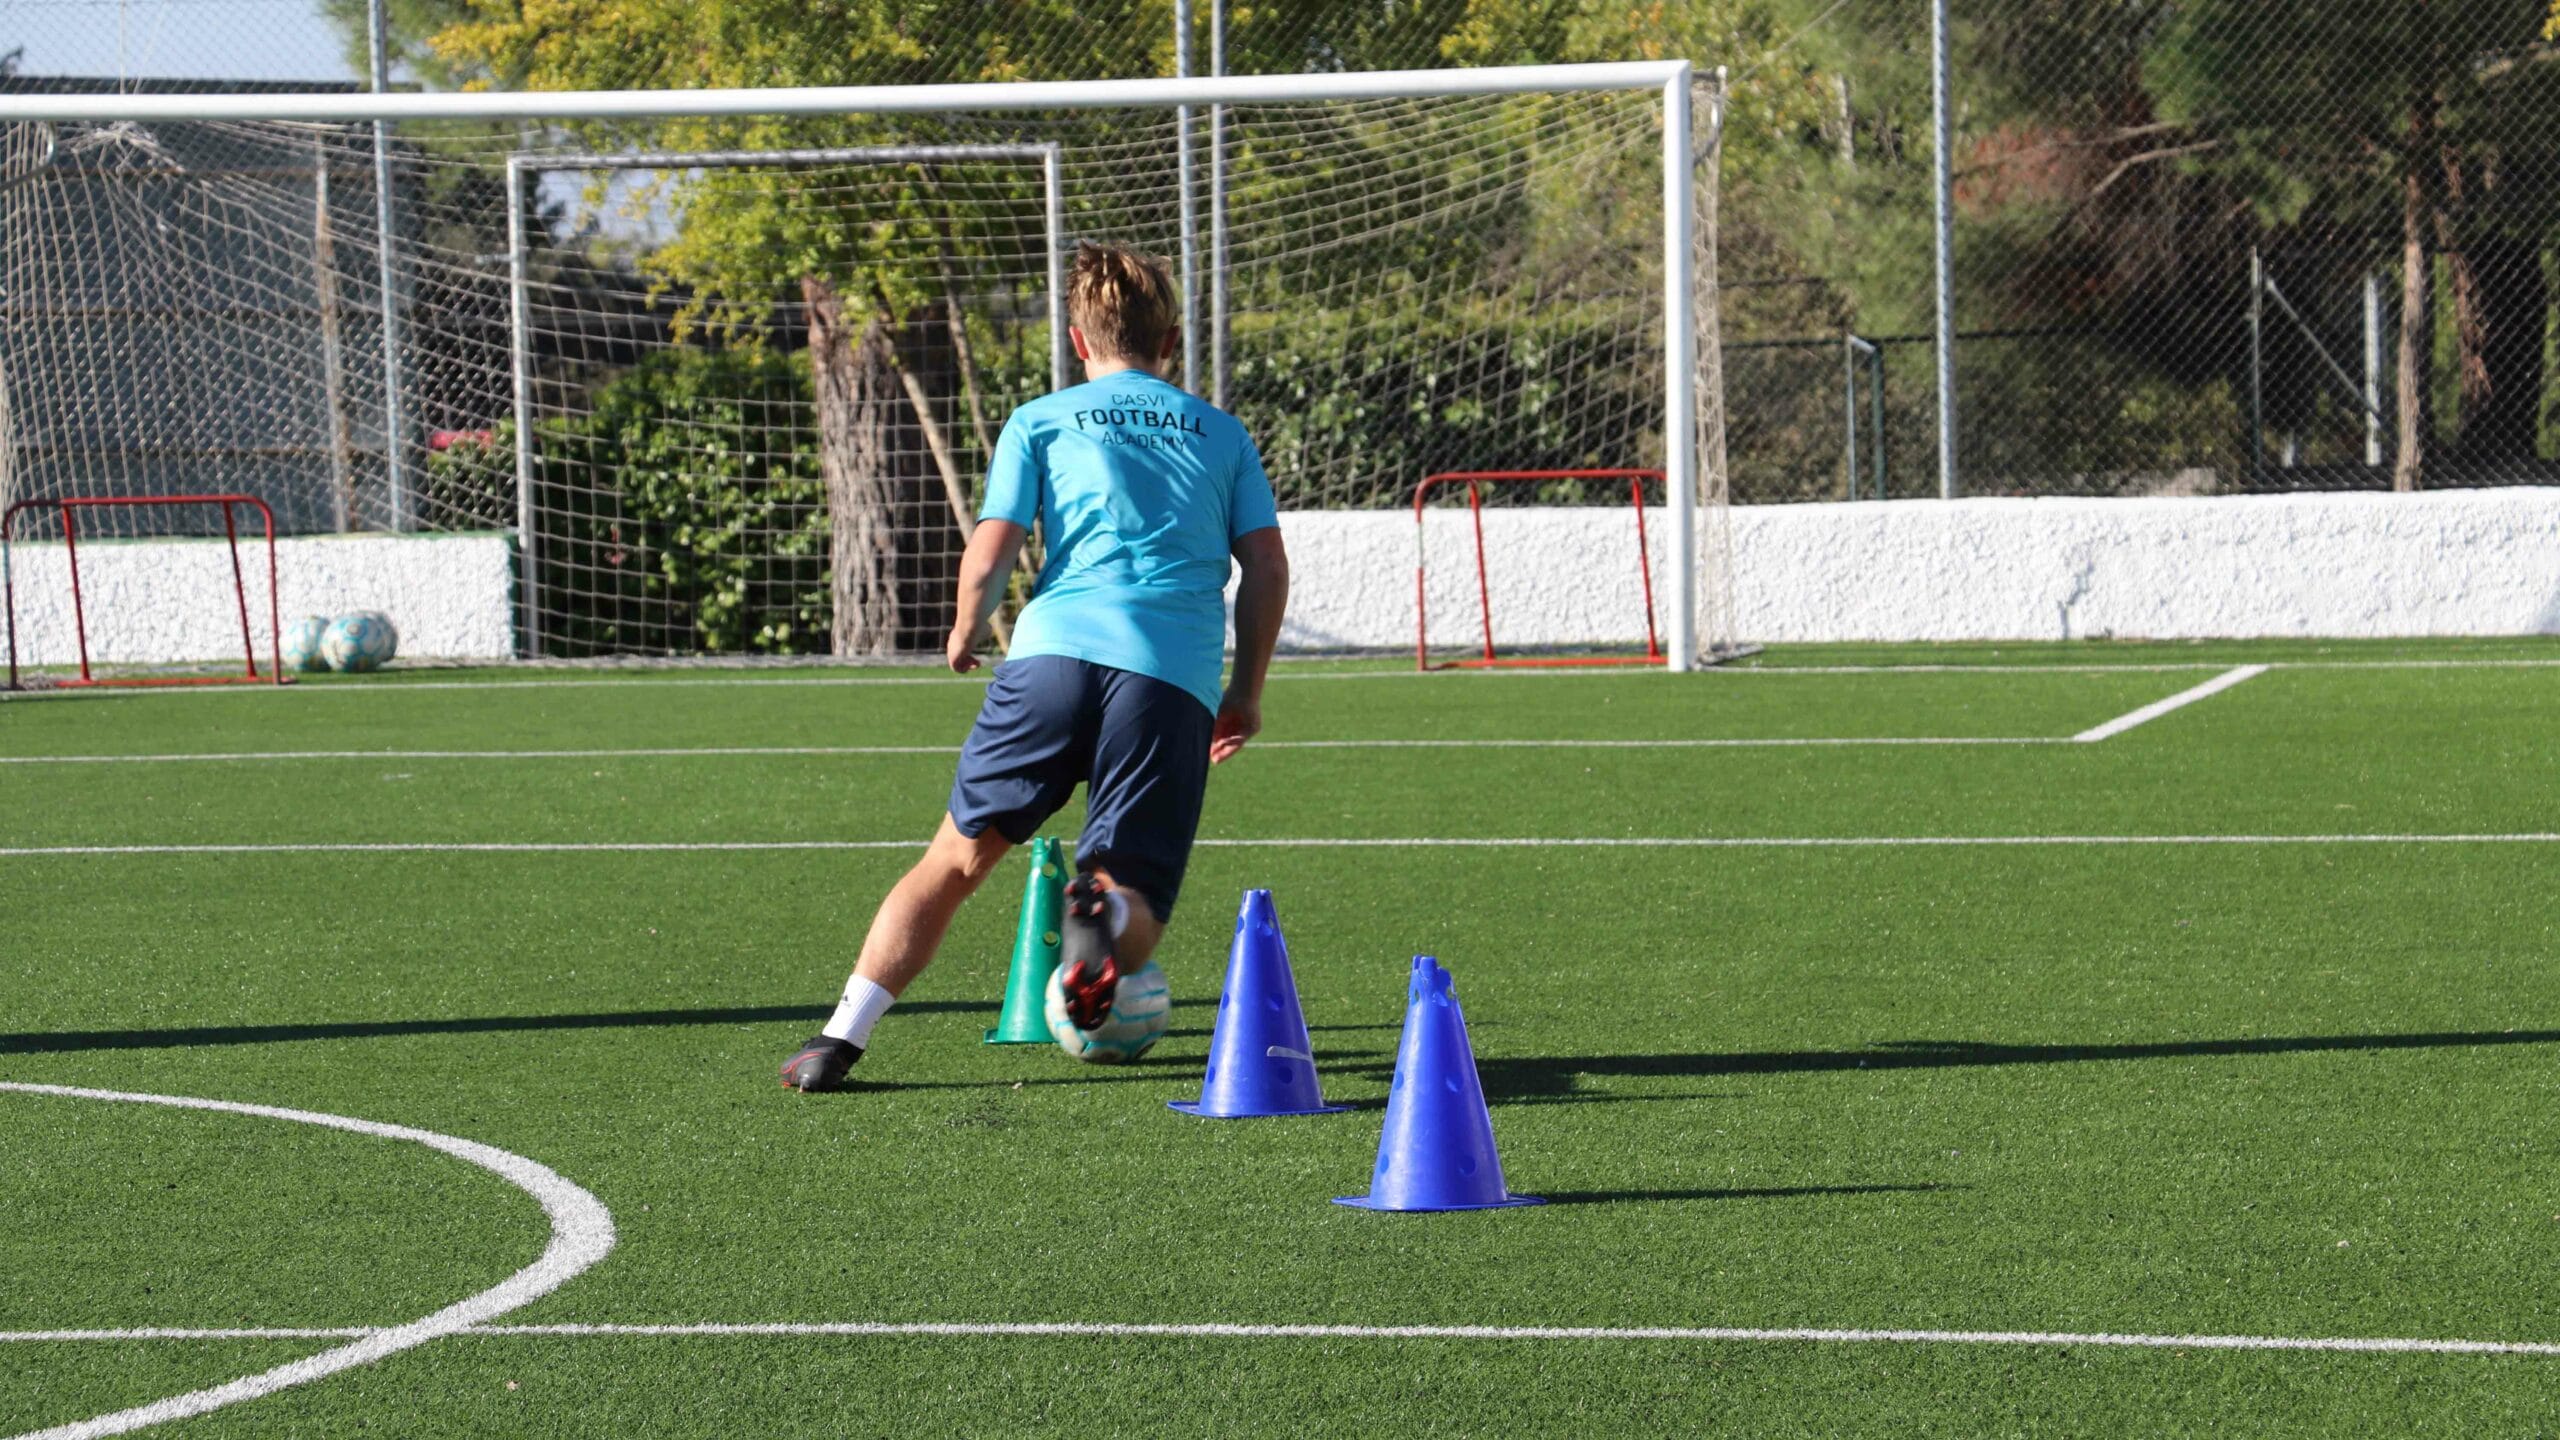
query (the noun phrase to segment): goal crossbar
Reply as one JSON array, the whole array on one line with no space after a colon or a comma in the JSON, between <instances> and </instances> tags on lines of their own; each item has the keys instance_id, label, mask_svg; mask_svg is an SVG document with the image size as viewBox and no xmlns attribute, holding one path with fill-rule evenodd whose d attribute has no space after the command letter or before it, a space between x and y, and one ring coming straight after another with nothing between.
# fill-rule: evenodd
<instances>
[{"instance_id":1,"label":"goal crossbar","mask_svg":"<svg viewBox=\"0 0 2560 1440\"><path fill-rule=\"evenodd\" d=\"M748 89L395 93L285 92L261 94L73 94L0 96L0 122L247 120L346 121L585 119L1021 111L1360 100L1687 88L1694 67L1686 60L1459 69L1150 79Z\"/></svg>"}]
</instances>

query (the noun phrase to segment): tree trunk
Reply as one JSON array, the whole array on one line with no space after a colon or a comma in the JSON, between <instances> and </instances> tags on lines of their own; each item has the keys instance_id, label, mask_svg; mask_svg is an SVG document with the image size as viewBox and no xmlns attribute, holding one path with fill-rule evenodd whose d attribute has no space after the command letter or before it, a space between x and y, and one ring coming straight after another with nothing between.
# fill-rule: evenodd
<instances>
[{"instance_id":1,"label":"tree trunk","mask_svg":"<svg viewBox=\"0 0 2560 1440\"><path fill-rule=\"evenodd\" d=\"M2510 235L2473 235L2463 242L2469 284L2463 288L2470 309L2462 327L2465 343L2463 401L2456 449L2465 467L2530 465L2534 462L2544 384L2544 350L2549 298L2538 243Z\"/></svg>"},{"instance_id":2,"label":"tree trunk","mask_svg":"<svg viewBox=\"0 0 2560 1440\"><path fill-rule=\"evenodd\" d=\"M896 652L899 618L894 466L890 436L899 389L889 329L868 304L863 307L860 335L849 334L842 298L825 279L805 275L800 283L806 307L821 469L827 493L831 530L832 653L839 656L882 656Z\"/></svg>"},{"instance_id":3,"label":"tree trunk","mask_svg":"<svg viewBox=\"0 0 2560 1440\"><path fill-rule=\"evenodd\" d=\"M2436 207L2431 181L2436 165L2436 100L2430 89L2413 96L2403 168L2403 286L2396 363L2398 442L2393 489L2414 492L2423 482L2432 427L2431 366L2435 326L2433 260L2428 238Z\"/></svg>"}]
</instances>

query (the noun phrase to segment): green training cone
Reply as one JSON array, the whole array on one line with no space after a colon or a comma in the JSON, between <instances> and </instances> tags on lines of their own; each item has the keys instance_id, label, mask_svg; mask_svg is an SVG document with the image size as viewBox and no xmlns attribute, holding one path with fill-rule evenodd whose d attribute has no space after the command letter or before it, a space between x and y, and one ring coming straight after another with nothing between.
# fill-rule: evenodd
<instances>
[{"instance_id":1,"label":"green training cone","mask_svg":"<svg viewBox=\"0 0 2560 1440\"><path fill-rule=\"evenodd\" d=\"M985 1044L1054 1044L1043 1010L1045 986L1059 961L1066 865L1058 839L1041 836L1030 847L1031 870L1026 882L1019 925L998 1025L985 1033Z\"/></svg>"}]
</instances>

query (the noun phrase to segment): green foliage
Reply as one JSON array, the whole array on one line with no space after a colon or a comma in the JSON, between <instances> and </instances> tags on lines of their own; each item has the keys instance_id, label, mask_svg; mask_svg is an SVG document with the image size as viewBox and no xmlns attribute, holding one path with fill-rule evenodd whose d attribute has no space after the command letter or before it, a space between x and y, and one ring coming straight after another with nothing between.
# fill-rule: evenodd
<instances>
[{"instance_id":1,"label":"green foliage","mask_svg":"<svg viewBox=\"0 0 2560 1440\"><path fill-rule=\"evenodd\" d=\"M1569 63L1690 58L1703 67L1725 67L1730 91L1722 170L1727 185L1782 184L1793 188L1798 206L1819 198L1805 193L1804 183L1826 169L1820 139L1832 77L1792 41L1801 27L1787 0L1687 0L1683 3L1627 4L1593 0L1470 0L1463 21L1442 41L1443 56L1462 65Z\"/></svg>"},{"instance_id":2,"label":"green foliage","mask_svg":"<svg viewBox=\"0 0 2560 1440\"><path fill-rule=\"evenodd\" d=\"M586 415L540 422L535 442L536 582L548 653L824 653L828 639L828 523L810 413L813 404L805 356L674 346L599 387ZM483 513L514 490L512 423L484 443L466 441L430 459L429 500L459 513Z\"/></svg>"},{"instance_id":3,"label":"green foliage","mask_svg":"<svg viewBox=\"0 0 2560 1440\"><path fill-rule=\"evenodd\" d=\"M2539 67L2497 64L2532 40L2544 15L2543 0L2468 0L2430 5L2319 3L2315 0L2189 0L2146 56L2143 71L2163 118L2207 129L2222 143L2202 163L2240 182L2273 223L2291 223L2316 203L2336 217L2386 218L2397 200L2391 186L2413 165L2441 167L2492 146L2548 144L2549 112L2521 112L2508 103ZM2410 134L2412 108L2423 100L2437 109L2442 134Z\"/></svg>"},{"instance_id":4,"label":"green foliage","mask_svg":"<svg viewBox=\"0 0 2560 1440\"><path fill-rule=\"evenodd\" d=\"M474 18L473 0L379 0L385 11L385 35L389 72L394 82L422 82L431 88L450 89L466 78L432 43L430 37ZM375 0L321 0L320 11L340 34L347 63L354 74L370 73L370 9Z\"/></svg>"},{"instance_id":5,"label":"green foliage","mask_svg":"<svg viewBox=\"0 0 2560 1440\"><path fill-rule=\"evenodd\" d=\"M442 450L429 452L415 503L432 528L448 530L511 529L517 521L516 486L513 450L516 426L509 419L483 437L464 436Z\"/></svg>"},{"instance_id":6,"label":"green foliage","mask_svg":"<svg viewBox=\"0 0 2560 1440\"><path fill-rule=\"evenodd\" d=\"M1038 0L995 6L862 0L815 6L796 0L735 0L711 8L682 0L476 0L479 18L441 30L431 43L449 64L522 89L673 89L1015 80L1039 71L1068 78L1157 71L1156 50L1170 48L1170 0L1083 4ZM955 204L932 166L895 171L894 218L851 220L833 207L807 205L790 172L722 170L668 183L654 201L683 211L681 233L648 261L653 277L691 297L683 321L725 331L751 324L804 276L824 276L837 290L900 314L939 297L945 281L912 258L930 248L959 270L990 256L1017 216L1038 205L1037 173L1019 164L984 179L971 167L971 204ZM677 149L766 149L932 141L931 124L846 117L678 117L616 138ZM1037 56L1020 53L1028 37L1037 37Z\"/></svg>"},{"instance_id":7,"label":"green foliage","mask_svg":"<svg viewBox=\"0 0 2560 1440\"><path fill-rule=\"evenodd\" d=\"M1409 501L1414 484L1433 470L1467 468L1557 468L1660 464L1658 437L1637 455L1590 453L1581 443L1592 431L1576 414L1577 407L1604 406L1642 412L1658 409L1658 335L1627 328L1619 308L1584 310L1560 305L1531 316L1413 312L1355 317L1338 311L1253 316L1239 325L1231 397L1237 411L1255 417L1256 439L1286 508L1392 507ZM1359 477L1350 490L1291 487L1292 478L1347 475Z\"/></svg>"}]
</instances>

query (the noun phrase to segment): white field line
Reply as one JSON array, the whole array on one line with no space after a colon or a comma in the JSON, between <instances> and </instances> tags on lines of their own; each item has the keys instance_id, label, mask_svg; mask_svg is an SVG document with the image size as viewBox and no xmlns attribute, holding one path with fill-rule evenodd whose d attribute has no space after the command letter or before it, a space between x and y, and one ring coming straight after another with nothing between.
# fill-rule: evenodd
<instances>
[{"instance_id":1,"label":"white field line","mask_svg":"<svg viewBox=\"0 0 2560 1440\"><path fill-rule=\"evenodd\" d=\"M2003 665L1979 664L1717 666L1698 673L1722 676L1816 676L1938 674L1996 675L2076 674L2148 674L2226 670L2234 661L2179 661ZM2507 658L2493 659L2280 660L2260 663L2268 669L2329 671L2398 670L2541 669L2560 668L2560 659Z\"/></svg>"},{"instance_id":2,"label":"white field line","mask_svg":"<svg viewBox=\"0 0 2560 1440\"><path fill-rule=\"evenodd\" d=\"M840 688L916 686L983 687L988 677L937 675L854 675L832 676L784 675L760 678L729 673L690 676L580 677L425 681L386 676L378 682L221 685L0 690L0 702L97 697L256 695L383 695L401 691L456 691L645 688L722 688L748 686L784 688Z\"/></svg>"},{"instance_id":3,"label":"white field line","mask_svg":"<svg viewBox=\"0 0 2560 1440\"><path fill-rule=\"evenodd\" d=\"M1197 848L1256 850L1283 849L1838 849L2508 844L2560 844L2560 832L2479 832L2471 833L2156 834L2092 835L1649 837L1337 837L1209 838L1196 841ZM318 842L20 846L0 848L0 858L311 854L469 854L916 851L924 846L920 839L655 842Z\"/></svg>"},{"instance_id":4,"label":"white field line","mask_svg":"<svg viewBox=\"0 0 2560 1440\"><path fill-rule=\"evenodd\" d=\"M2091 743L2103 741L2184 707L2213 696L2266 673L2270 667L2264 664L2234 667L2214 678L2085 730L2072 737L2076 742Z\"/></svg>"},{"instance_id":5,"label":"white field line","mask_svg":"<svg viewBox=\"0 0 2560 1440\"><path fill-rule=\"evenodd\" d=\"M436 681L391 680L374 684L244 685L87 690L0 691L0 703L111 696L126 698L279 695L384 696L417 691L733 687L983 686L985 676L793 676L704 675L618 678L555 678ZM1878 675L1998 675L2002 676L2147 674L2228 670L2228 660L2052 664L1978 664L1713 666L1696 673L1710 677L1812 677ZM1649 666L1621 669L1587 668L1465 670L1425 672L1397 669L1272 674L1273 682L1443 679L1520 679L1585 680L1665 675ZM2483 670L2560 668L2560 658L2488 658L2474 659L2295 660L2266 662L2267 668L2314 670Z\"/></svg>"},{"instance_id":6,"label":"white field line","mask_svg":"<svg viewBox=\"0 0 2560 1440\"><path fill-rule=\"evenodd\" d=\"M286 762L290 761L501 760L667 758L955 756L958 745L850 745L830 746L564 748L496 750L323 750L118 754L53 754L0 756L0 765L65 765ZM1957 746L2018 746L2068 743L2063 737L1785 737L1693 738L1663 739L1427 739L1355 739L1253 742L1251 751L1423 749L1625 750Z\"/></svg>"},{"instance_id":7,"label":"white field line","mask_svg":"<svg viewBox=\"0 0 2560 1440\"><path fill-rule=\"evenodd\" d=\"M1903 1344L2118 1347L2142 1349L2560 1356L2560 1343L2388 1337L2312 1337L2161 1333L1787 1327L1641 1327L1055 1322L781 1322L726 1324L580 1324L474 1325L457 1333L485 1337L618 1338L809 1337L1032 1337L1768 1343ZM363 1329L151 1329L0 1332L0 1342L126 1342L146 1340L294 1340L371 1335Z\"/></svg>"},{"instance_id":8,"label":"white field line","mask_svg":"<svg viewBox=\"0 0 2560 1440\"><path fill-rule=\"evenodd\" d=\"M21 1436L17 1440L82 1440L130 1432L254 1399L380 1359L493 1320L547 1294L606 1257L616 1242L610 1212L591 1194L540 1163L492 1146L414 1128L316 1112L199 1098L0 1081L0 1091L203 1110L290 1121L422 1145L494 1173L538 1201L550 1222L552 1237L540 1257L499 1284L420 1319L388 1328L325 1333L325 1339L351 1334L351 1342L248 1377Z\"/></svg>"}]
</instances>

